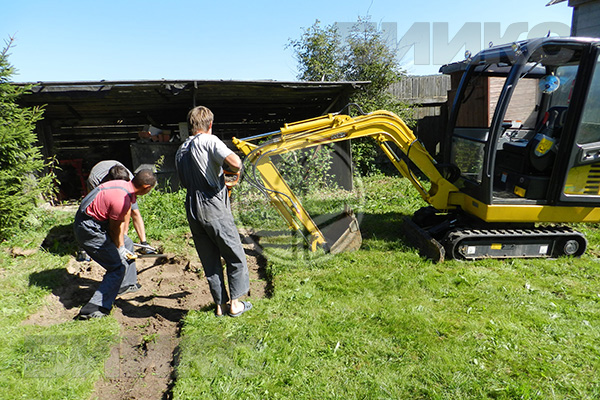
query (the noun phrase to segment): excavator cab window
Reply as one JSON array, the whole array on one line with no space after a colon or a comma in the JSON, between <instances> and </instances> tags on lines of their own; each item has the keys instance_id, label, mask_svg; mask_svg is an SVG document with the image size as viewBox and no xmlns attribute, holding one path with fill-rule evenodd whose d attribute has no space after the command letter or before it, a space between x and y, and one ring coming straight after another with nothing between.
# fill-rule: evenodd
<instances>
[{"instance_id":1,"label":"excavator cab window","mask_svg":"<svg viewBox=\"0 0 600 400\"><path fill-rule=\"evenodd\" d=\"M454 126L451 133L449 158L461 171L461 180L458 184L462 190L487 204L498 203L513 203L521 201L545 204L550 200L548 195L560 140L569 110L575 84L583 54L584 45L571 42L547 41L536 47L522 47L518 44L497 49L491 49L472 62L479 64L467 70L454 105Z\"/></svg>"},{"instance_id":2,"label":"excavator cab window","mask_svg":"<svg viewBox=\"0 0 600 400\"><path fill-rule=\"evenodd\" d=\"M474 184L481 185L485 156L485 149L489 136L491 115L485 102L490 92L490 81L493 77L511 68L504 60L493 63L483 63L474 67L465 85L463 93L460 99L458 112L450 145L450 162L460 170L464 185Z\"/></svg>"},{"instance_id":3,"label":"excavator cab window","mask_svg":"<svg viewBox=\"0 0 600 400\"><path fill-rule=\"evenodd\" d=\"M600 142L600 55L594 68L595 69L581 117L577 133L576 140L577 144L583 145L593 143Z\"/></svg>"},{"instance_id":4,"label":"excavator cab window","mask_svg":"<svg viewBox=\"0 0 600 400\"><path fill-rule=\"evenodd\" d=\"M563 131L571 102L582 55L582 45L559 45L551 43L535 50L529 57L513 90L509 91L510 95L503 121L515 124L511 113L516 109L528 115L527 120L518 131L508 128L499 134L496 146L494 179L493 186L496 202L518 199L544 204L550 202L549 190L552 186L552 176L558 155ZM529 74L529 63L543 69L546 75Z\"/></svg>"},{"instance_id":5,"label":"excavator cab window","mask_svg":"<svg viewBox=\"0 0 600 400\"><path fill-rule=\"evenodd\" d=\"M460 168L466 189L472 188L476 189L484 184L484 176L486 169L487 152L496 149L501 149L504 142L519 140L531 134L535 128L537 117L537 105L540 99L537 89L538 82L537 77L546 71L536 63L531 63L526 66L527 75L520 80L519 84L514 87L515 94L521 101L511 102L505 110L502 126L505 132L500 142L490 149L492 125L496 108L499 103L507 78L513 66L502 59L495 63L491 63L475 68L467 83L457 116L451 142L451 162Z\"/></svg>"}]
</instances>

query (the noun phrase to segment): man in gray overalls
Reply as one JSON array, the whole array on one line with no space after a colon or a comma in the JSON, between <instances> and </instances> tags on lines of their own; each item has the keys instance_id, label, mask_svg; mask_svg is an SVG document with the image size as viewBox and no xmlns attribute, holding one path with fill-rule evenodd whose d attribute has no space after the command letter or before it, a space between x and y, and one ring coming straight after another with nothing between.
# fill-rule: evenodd
<instances>
[{"instance_id":1,"label":"man in gray overalls","mask_svg":"<svg viewBox=\"0 0 600 400\"><path fill-rule=\"evenodd\" d=\"M130 289L138 287L133 242L126 234L131 215L131 204L136 202L136 197L147 194L156 185L156 178L152 170L140 170L131 182L120 180L110 181L100 185L91 191L83 200L76 214L74 224L74 231L76 240L92 259L105 268L106 272L100 285L88 303L81 308L78 319L85 319L103 317L109 314L115 299L119 293L123 293Z\"/></svg>"},{"instance_id":2,"label":"man in gray overalls","mask_svg":"<svg viewBox=\"0 0 600 400\"><path fill-rule=\"evenodd\" d=\"M212 135L213 114L207 107L199 106L189 111L188 118L192 135L179 148L176 155L176 166L181 184L187 189L186 202L186 212L196 249L204 269L216 307L215 316L222 316L226 311L229 316L236 317L251 309L253 305L248 301L240 301L240 297L249 292L249 276L245 253L230 208L230 202L222 168L225 162L233 172L239 171L242 165L240 158L218 138ZM221 257L226 261L229 295L225 286Z\"/></svg>"}]
</instances>

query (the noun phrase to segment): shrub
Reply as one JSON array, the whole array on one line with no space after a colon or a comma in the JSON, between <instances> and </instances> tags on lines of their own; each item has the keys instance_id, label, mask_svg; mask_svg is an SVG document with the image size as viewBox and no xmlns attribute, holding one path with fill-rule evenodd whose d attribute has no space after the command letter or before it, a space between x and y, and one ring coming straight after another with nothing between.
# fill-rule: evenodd
<instances>
[{"instance_id":1,"label":"shrub","mask_svg":"<svg viewBox=\"0 0 600 400\"><path fill-rule=\"evenodd\" d=\"M397 113L410 127L413 123L413 107L398 100L388 90L392 84L399 82L405 75L397 59L395 49L386 41L381 32L370 22L370 16L359 18L346 39L342 38L335 25L321 27L319 21L306 29L299 40L290 40L289 45L295 52L298 62L299 71L298 78L302 80L329 81L362 81L371 83L362 86L351 97L350 102L358 104L364 112L372 112L378 110L385 110ZM355 171L363 175L368 175L386 172L385 163L378 162L384 155L377 144L370 138L352 140L351 145Z\"/></svg>"},{"instance_id":2,"label":"shrub","mask_svg":"<svg viewBox=\"0 0 600 400\"><path fill-rule=\"evenodd\" d=\"M17 103L18 98L30 88L14 85L9 81L14 72L14 68L8 63L8 51L13 40L11 37L5 48L0 54L0 208L0 240L4 240L17 230L26 226L38 201L44 196L53 195L53 174L41 174L47 166L39 148L35 146L37 138L34 132L35 123L42 118L43 111L39 108L28 108L20 107Z\"/></svg>"},{"instance_id":3,"label":"shrub","mask_svg":"<svg viewBox=\"0 0 600 400\"><path fill-rule=\"evenodd\" d=\"M311 149L301 150L285 153L281 156L281 160L278 164L278 168L288 185L298 194L304 194L335 186L331 176L328 172L331 166L333 157L333 152L332 145L320 146Z\"/></svg>"}]
</instances>

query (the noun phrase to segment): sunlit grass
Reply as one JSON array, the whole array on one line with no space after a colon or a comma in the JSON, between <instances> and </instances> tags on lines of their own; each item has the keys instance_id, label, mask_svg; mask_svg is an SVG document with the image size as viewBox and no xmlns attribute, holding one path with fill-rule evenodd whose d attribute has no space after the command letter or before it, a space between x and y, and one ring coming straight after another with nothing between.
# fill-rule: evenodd
<instances>
[{"instance_id":1,"label":"sunlit grass","mask_svg":"<svg viewBox=\"0 0 600 400\"><path fill-rule=\"evenodd\" d=\"M24 231L0 246L0 399L88 399L94 388L94 383L104 374L104 360L108 357L110 348L117 339L118 327L115 320L110 318L100 321L72 321L47 327L26 325L20 323L43 305L45 297L62 284L60 271L64 269L76 247L67 241L44 241L48 237L71 232L72 213L45 211L40 213L35 229ZM48 234L54 230L55 234ZM46 247L39 247L44 243Z\"/></svg>"},{"instance_id":2,"label":"sunlit grass","mask_svg":"<svg viewBox=\"0 0 600 400\"><path fill-rule=\"evenodd\" d=\"M598 378L600 334L598 309L600 283L596 277L589 281L588 273L598 273L598 264L581 271L591 260L581 259L550 271L541 271L530 263L475 262L467 265L456 261L437 266L410 254L371 250L337 256L315 268L278 274L275 278L275 294L272 299L255 301L255 309L241 320L217 320L208 313L193 313L186 319L183 350L177 387L181 399L207 397L234 398L243 394L245 398L415 398L461 399L502 398L596 398L600 391Z\"/></svg>"},{"instance_id":3,"label":"sunlit grass","mask_svg":"<svg viewBox=\"0 0 600 400\"><path fill-rule=\"evenodd\" d=\"M190 311L182 326L182 343L173 395L175 399L289 399L594 399L600 397L600 263L596 258L600 241L596 226L577 226L588 236L590 252L578 259L449 261L438 265L424 259L407 243L398 228L404 217L424 205L406 180L379 176L362 180L354 207L360 217L363 245L359 251L336 255L308 251L301 237L287 234L285 222L258 195L247 201L234 192L234 207L248 206L257 215L247 219L250 228L272 234L260 238L273 291L269 299L250 298L255 307L240 318L215 318L210 311ZM31 228L0 247L0 398L89 399L95 381L104 373L103 364L120 330L113 318L96 321L71 321L50 327L25 326L20 323L43 305L44 297L60 284L60 275L77 247L60 240L45 243L45 247L30 255L15 255L12 248L37 249L47 236L68 234L73 213L43 212ZM181 192L146 195L140 205L150 237L174 252L192 252ZM335 213L337 204L348 200L349 193L322 193L323 203L317 195L306 199L312 212Z\"/></svg>"},{"instance_id":4,"label":"sunlit grass","mask_svg":"<svg viewBox=\"0 0 600 400\"><path fill-rule=\"evenodd\" d=\"M372 399L522 399L594 399L600 395L600 316L597 310L600 302L600 264L590 254L578 259L452 261L437 265L420 257L415 249L408 246L397 231L389 232L423 203L412 194L405 181L383 177L366 181L363 226L366 232L361 250L334 256L300 250L296 247L264 246L274 286L273 298L253 300L256 307L241 319L215 319L209 312L193 312L185 319L182 353L175 390L176 399L217 398Z\"/></svg>"}]
</instances>

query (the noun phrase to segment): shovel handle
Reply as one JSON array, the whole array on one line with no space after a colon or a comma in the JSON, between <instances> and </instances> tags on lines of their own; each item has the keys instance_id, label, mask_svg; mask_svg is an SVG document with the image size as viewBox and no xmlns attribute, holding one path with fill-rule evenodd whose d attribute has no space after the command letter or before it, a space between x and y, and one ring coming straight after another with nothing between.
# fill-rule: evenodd
<instances>
[{"instance_id":1,"label":"shovel handle","mask_svg":"<svg viewBox=\"0 0 600 400\"><path fill-rule=\"evenodd\" d=\"M149 245L134 243L133 244L134 246L146 249L157 252L157 250L153 247Z\"/></svg>"}]
</instances>

